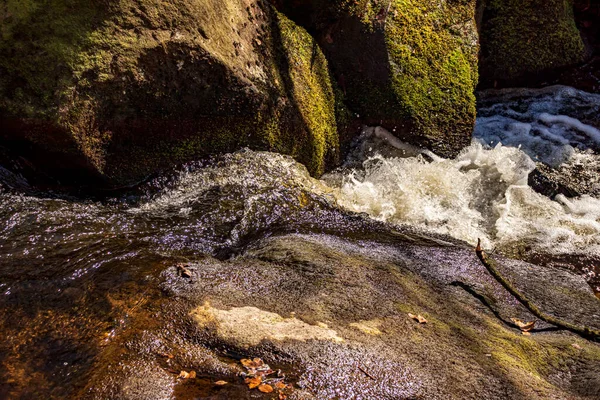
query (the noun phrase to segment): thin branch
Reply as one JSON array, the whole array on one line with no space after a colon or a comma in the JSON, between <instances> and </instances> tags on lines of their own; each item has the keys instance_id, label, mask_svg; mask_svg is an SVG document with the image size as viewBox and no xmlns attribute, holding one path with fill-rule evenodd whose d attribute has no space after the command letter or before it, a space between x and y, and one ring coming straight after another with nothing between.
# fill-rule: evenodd
<instances>
[{"instance_id":1,"label":"thin branch","mask_svg":"<svg viewBox=\"0 0 600 400\"><path fill-rule=\"evenodd\" d=\"M574 324L549 315L540 310L533 302L524 295L497 270L495 261L487 256L481 247L481 240L478 239L476 254L481 262L492 276L508 291L535 316L546 322L573 332L590 339L596 340L600 340L600 330L590 328L586 326Z\"/></svg>"}]
</instances>

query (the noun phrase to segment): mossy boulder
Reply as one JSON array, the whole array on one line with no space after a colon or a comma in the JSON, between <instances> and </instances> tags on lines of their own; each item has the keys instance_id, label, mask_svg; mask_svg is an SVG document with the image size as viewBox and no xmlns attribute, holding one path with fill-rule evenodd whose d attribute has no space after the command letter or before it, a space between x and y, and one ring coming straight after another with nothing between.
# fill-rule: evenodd
<instances>
[{"instance_id":1,"label":"mossy boulder","mask_svg":"<svg viewBox=\"0 0 600 400\"><path fill-rule=\"evenodd\" d=\"M307 32L274 10L267 2L259 0L179 0L171 2L131 0L77 1L10 0L0 5L0 144L29 165L65 183L116 186L130 184L164 168L216 153L232 151L246 146L289 154L304 163L315 176L323 172L327 163L334 164L339 154L335 113L335 100L327 63L319 47Z\"/></svg>"},{"instance_id":2,"label":"mossy boulder","mask_svg":"<svg viewBox=\"0 0 600 400\"><path fill-rule=\"evenodd\" d=\"M586 58L586 51L583 41L575 23L572 0L486 0L481 29L481 80L483 86L521 86L540 83L561 68L579 63Z\"/></svg>"},{"instance_id":3,"label":"mossy boulder","mask_svg":"<svg viewBox=\"0 0 600 400\"><path fill-rule=\"evenodd\" d=\"M478 37L475 19L476 0L451 1L415 0L362 0L358 1L340 0L329 2L320 0L293 1L293 7L281 3L280 7L293 18L314 33L327 56L338 84L345 95L346 104L357 118L357 122L370 125L382 125L405 140L434 150L449 157L469 143L475 118L475 105L474 90L478 80Z\"/></svg>"}]
</instances>

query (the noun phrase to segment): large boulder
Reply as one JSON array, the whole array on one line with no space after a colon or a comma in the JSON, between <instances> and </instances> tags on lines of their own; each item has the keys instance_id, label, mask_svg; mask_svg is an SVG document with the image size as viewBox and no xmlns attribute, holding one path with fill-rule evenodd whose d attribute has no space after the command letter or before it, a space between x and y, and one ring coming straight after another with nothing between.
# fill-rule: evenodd
<instances>
[{"instance_id":1,"label":"large boulder","mask_svg":"<svg viewBox=\"0 0 600 400\"><path fill-rule=\"evenodd\" d=\"M179 0L168 2L155 0L53 1L32 0L27 2L7 1L0 6L0 143L20 165L70 184L114 187L134 183L153 173L170 166L216 153L232 151L246 146L289 154L305 164L313 175L322 173L327 163L334 164L339 154L333 93L327 63L319 47L307 32L274 10L267 2L260 0Z\"/></svg>"},{"instance_id":2,"label":"large boulder","mask_svg":"<svg viewBox=\"0 0 600 400\"><path fill-rule=\"evenodd\" d=\"M483 86L524 86L541 83L562 68L577 64L586 58L587 52L583 41L575 22L572 0L486 0L481 27L481 81Z\"/></svg>"},{"instance_id":3,"label":"large boulder","mask_svg":"<svg viewBox=\"0 0 600 400\"><path fill-rule=\"evenodd\" d=\"M276 2L290 16L313 32L324 50L340 88L345 94L345 102L361 124L382 125L406 141L433 149L442 155L451 156L469 143L475 118L475 99L473 93L478 81L477 58L479 49L476 21L476 0L449 1L418 0L367 0L355 1L339 0L331 2L320 0L301 0L293 2Z\"/></svg>"}]
</instances>

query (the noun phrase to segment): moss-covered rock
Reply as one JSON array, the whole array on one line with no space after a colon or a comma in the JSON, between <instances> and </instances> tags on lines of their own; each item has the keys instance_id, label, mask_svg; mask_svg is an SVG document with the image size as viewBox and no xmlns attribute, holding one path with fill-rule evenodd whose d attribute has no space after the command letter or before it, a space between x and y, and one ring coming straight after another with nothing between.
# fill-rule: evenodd
<instances>
[{"instance_id":1,"label":"moss-covered rock","mask_svg":"<svg viewBox=\"0 0 600 400\"><path fill-rule=\"evenodd\" d=\"M308 0L294 3L294 8L281 5L293 18L315 32L329 60L338 84L344 92L347 105L361 123L382 125L407 141L431 148L444 155L452 155L469 143L475 116L475 100L473 92L478 81L477 65L478 43L477 29L475 21L476 0L451 1L383 0L338 1Z\"/></svg>"},{"instance_id":2,"label":"moss-covered rock","mask_svg":"<svg viewBox=\"0 0 600 400\"><path fill-rule=\"evenodd\" d=\"M487 0L483 16L481 42L481 69L482 85L487 86L498 85L502 86L523 85L543 79L551 72L563 67L575 64L584 60L586 56L586 50L574 19L573 0Z\"/></svg>"},{"instance_id":3,"label":"moss-covered rock","mask_svg":"<svg viewBox=\"0 0 600 400\"><path fill-rule=\"evenodd\" d=\"M325 58L308 33L275 11L263 0L178 0L174 2L130 0L109 1L43 0L8 1L0 5L0 113L2 129L0 144L52 176L78 183L93 183L90 176L109 186L129 184L161 169L196 158L247 146L286 153L305 163L313 174L323 173L326 162L335 163L338 153L334 95Z\"/></svg>"}]
</instances>

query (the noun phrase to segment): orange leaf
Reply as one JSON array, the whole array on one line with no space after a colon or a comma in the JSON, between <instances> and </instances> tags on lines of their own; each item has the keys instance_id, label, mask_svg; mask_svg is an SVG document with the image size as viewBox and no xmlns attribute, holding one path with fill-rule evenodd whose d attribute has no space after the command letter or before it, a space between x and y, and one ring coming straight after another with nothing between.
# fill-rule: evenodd
<instances>
[{"instance_id":1,"label":"orange leaf","mask_svg":"<svg viewBox=\"0 0 600 400\"><path fill-rule=\"evenodd\" d=\"M419 314L420 315L415 315L411 313L408 313L408 316L413 319L417 321L421 324L424 324L428 322L423 316Z\"/></svg>"},{"instance_id":2,"label":"orange leaf","mask_svg":"<svg viewBox=\"0 0 600 400\"><path fill-rule=\"evenodd\" d=\"M280 381L275 384L275 387L278 389L284 389L288 386L286 384Z\"/></svg>"},{"instance_id":3,"label":"orange leaf","mask_svg":"<svg viewBox=\"0 0 600 400\"><path fill-rule=\"evenodd\" d=\"M256 367L260 367L264 364L262 360L259 358L254 358L253 361L256 366Z\"/></svg>"},{"instance_id":4,"label":"orange leaf","mask_svg":"<svg viewBox=\"0 0 600 400\"><path fill-rule=\"evenodd\" d=\"M248 369L254 369L262 367L265 363L259 358L254 358L253 360L247 359L243 359L240 361L242 365Z\"/></svg>"},{"instance_id":5,"label":"orange leaf","mask_svg":"<svg viewBox=\"0 0 600 400\"><path fill-rule=\"evenodd\" d=\"M190 374L189 373L185 371L181 371L178 377L184 379L188 379Z\"/></svg>"},{"instance_id":6,"label":"orange leaf","mask_svg":"<svg viewBox=\"0 0 600 400\"><path fill-rule=\"evenodd\" d=\"M520 320L515 318L511 318L512 321L524 332L528 332L534 328L535 324L536 321L526 322Z\"/></svg>"},{"instance_id":7,"label":"orange leaf","mask_svg":"<svg viewBox=\"0 0 600 400\"><path fill-rule=\"evenodd\" d=\"M264 393L269 393L273 392L273 387L267 384L260 384L262 385L258 386L259 391L263 392Z\"/></svg>"},{"instance_id":8,"label":"orange leaf","mask_svg":"<svg viewBox=\"0 0 600 400\"><path fill-rule=\"evenodd\" d=\"M251 378L247 378L245 379L245 383L248 384L249 388L249 389L253 389L259 386L262 382L262 377L258 376L258 377Z\"/></svg>"}]
</instances>

